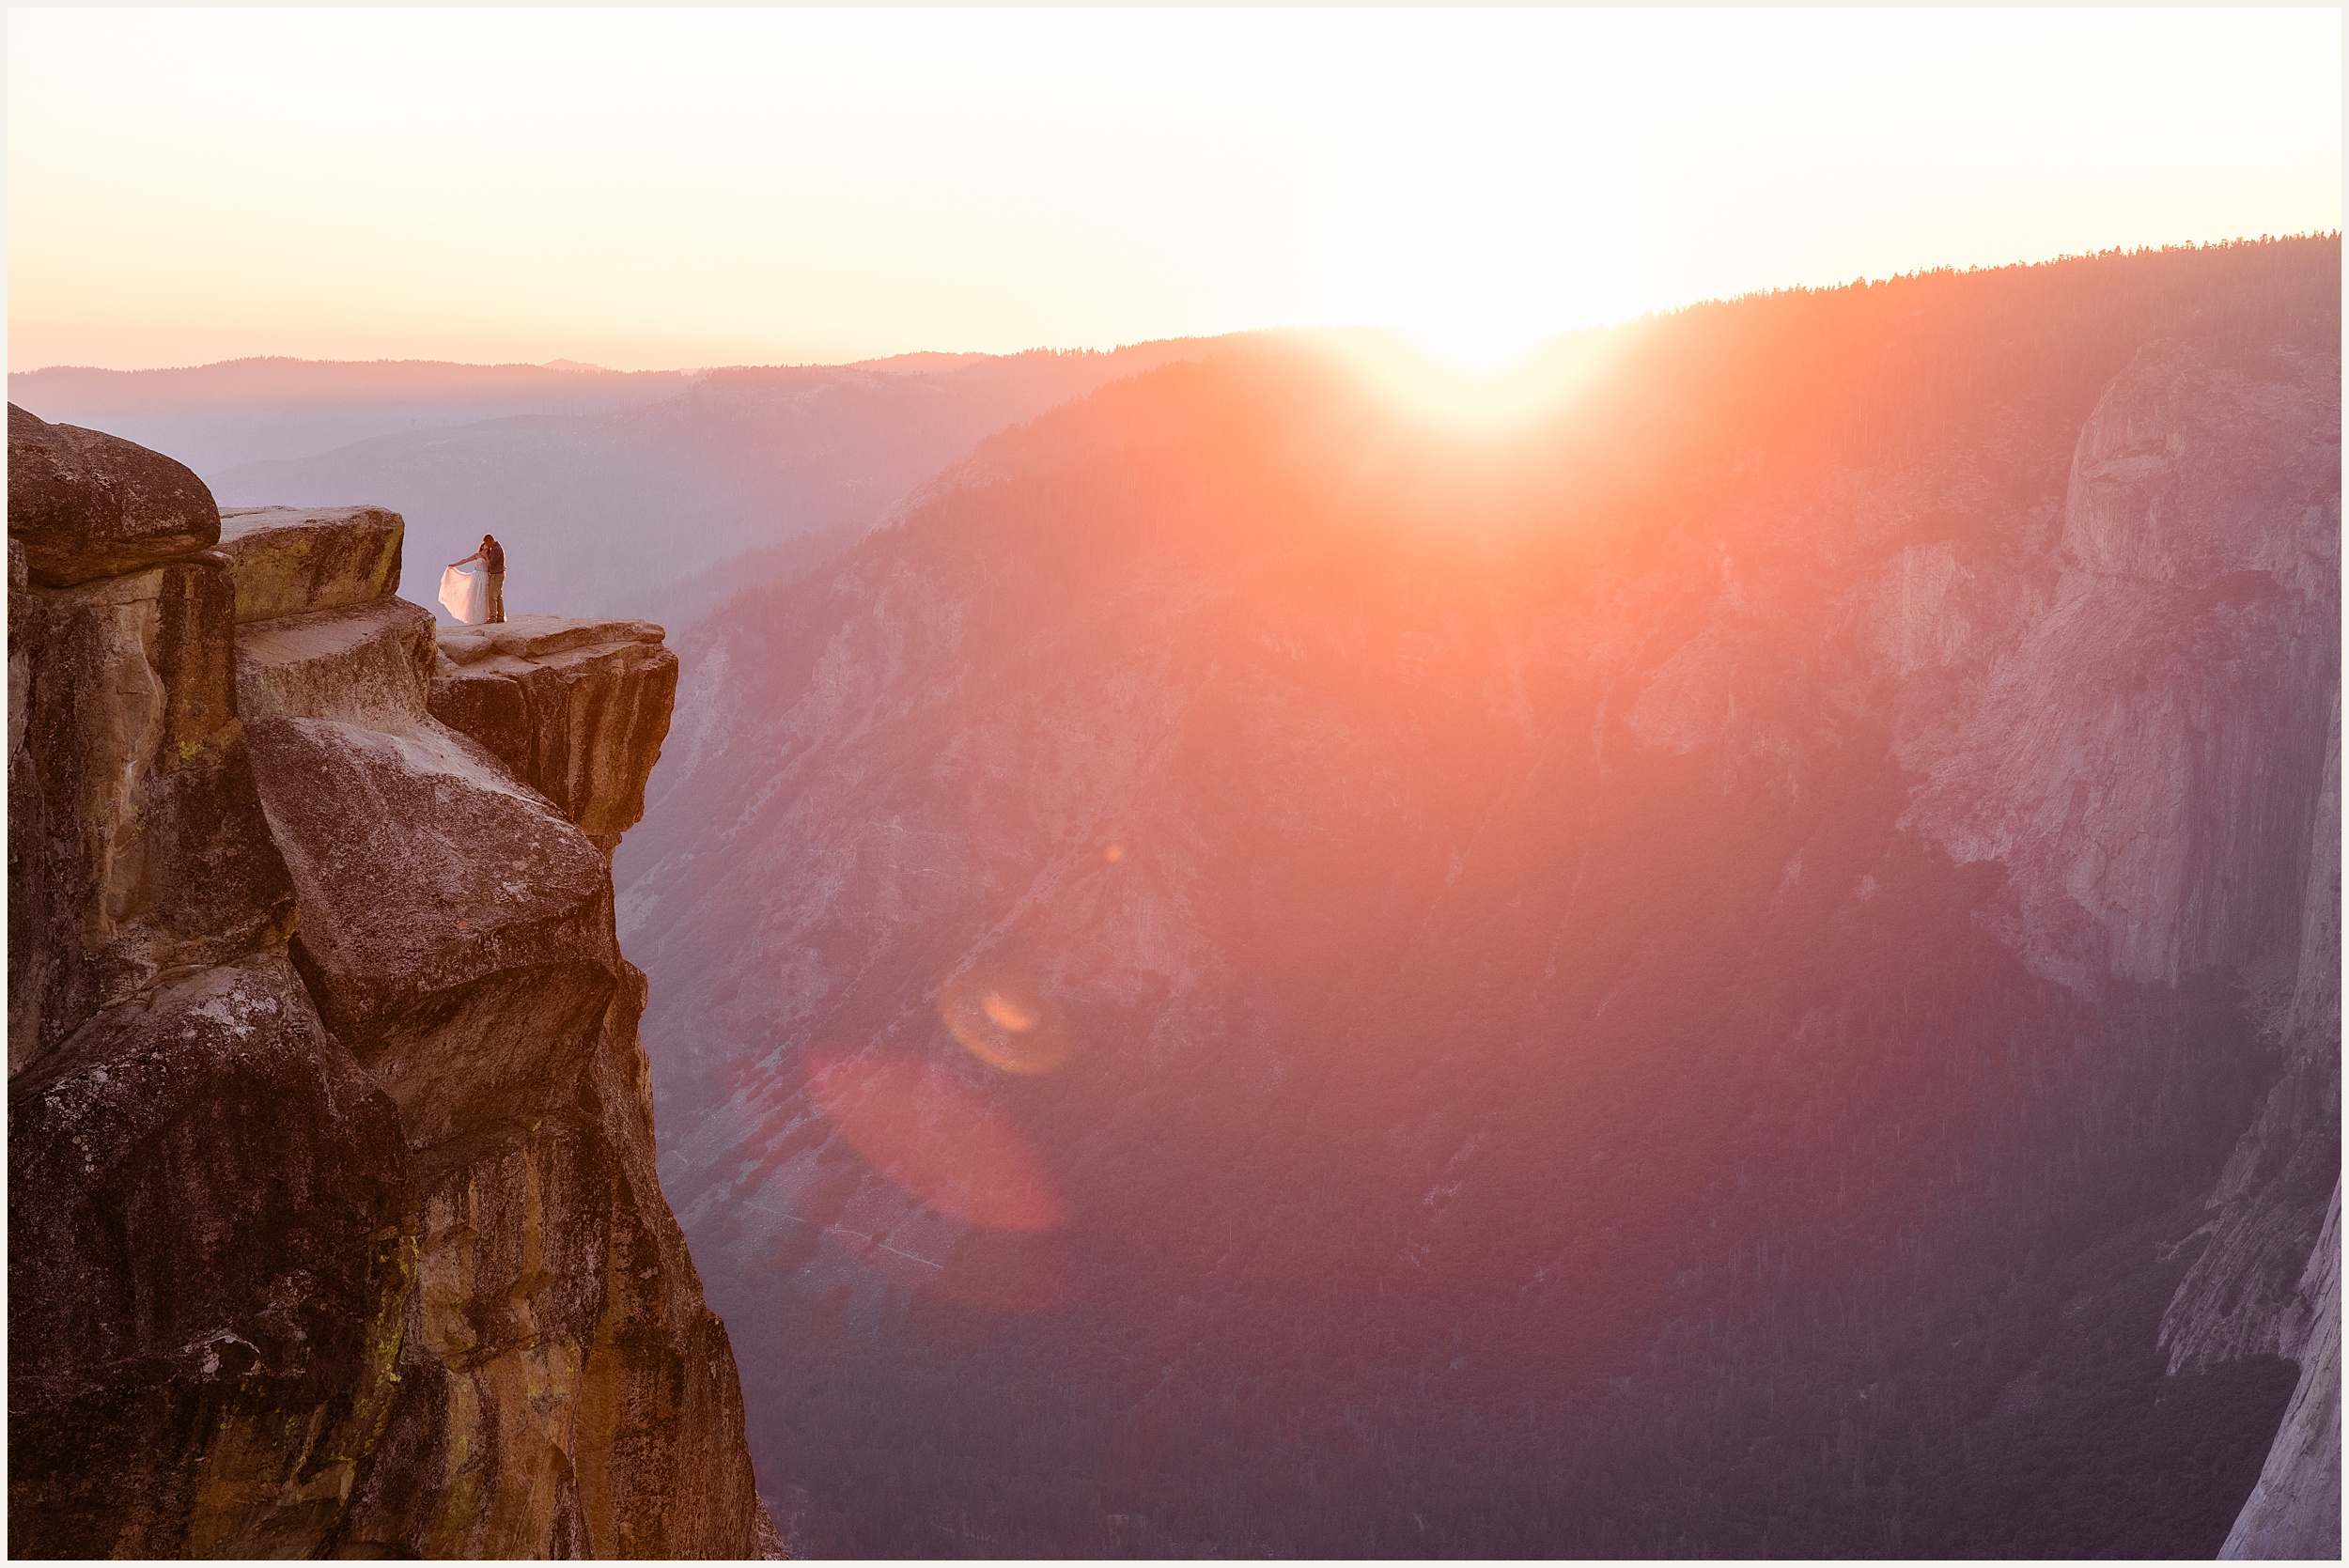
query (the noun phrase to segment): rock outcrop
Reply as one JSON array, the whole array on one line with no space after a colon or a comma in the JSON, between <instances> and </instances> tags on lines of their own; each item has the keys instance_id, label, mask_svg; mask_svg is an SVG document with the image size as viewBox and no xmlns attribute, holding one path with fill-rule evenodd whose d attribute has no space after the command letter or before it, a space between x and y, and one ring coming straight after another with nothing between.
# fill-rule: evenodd
<instances>
[{"instance_id":1,"label":"rock outcrop","mask_svg":"<svg viewBox=\"0 0 2349 1568\"><path fill-rule=\"evenodd\" d=\"M220 546L235 568L237 621L241 624L307 613L319 613L373 603L394 595L398 585L404 526L398 515L380 507L301 508L280 507L227 509L221 513Z\"/></svg>"},{"instance_id":2,"label":"rock outcrop","mask_svg":"<svg viewBox=\"0 0 2349 1568\"><path fill-rule=\"evenodd\" d=\"M258 623L239 633L237 660L241 705L249 721L285 718L342 719L373 726L401 726L420 719L418 671L429 669L434 653L432 619L429 613L402 599L389 598L353 610L295 614Z\"/></svg>"},{"instance_id":3,"label":"rock outcrop","mask_svg":"<svg viewBox=\"0 0 2349 1568\"><path fill-rule=\"evenodd\" d=\"M657 626L633 620L572 621L528 615L506 623L456 629L443 635L431 681L430 710L440 721L483 742L513 774L554 802L610 855L621 832L643 817L646 784L665 735L675 698L678 665Z\"/></svg>"},{"instance_id":4,"label":"rock outcrop","mask_svg":"<svg viewBox=\"0 0 2349 1568\"><path fill-rule=\"evenodd\" d=\"M635 818L667 720L676 667L653 627L544 624L528 651L580 655L516 684L521 705L476 705L462 735L428 704L439 656L429 614L396 598L401 522L380 508L214 515L200 484L154 453L11 411L10 1549L20 1555L754 1556L774 1543L753 1483L732 1354L654 1177L648 1071L636 1031L646 991L614 938L608 848Z\"/></svg>"},{"instance_id":5,"label":"rock outcrop","mask_svg":"<svg viewBox=\"0 0 2349 1568\"><path fill-rule=\"evenodd\" d=\"M172 968L225 962L286 940L294 918L293 889L262 821L234 699L228 630L231 587L226 564L212 552L49 589L18 573L20 539L10 536L9 1032L11 1074L59 1045L100 1010L138 995Z\"/></svg>"},{"instance_id":6,"label":"rock outcrop","mask_svg":"<svg viewBox=\"0 0 2349 1568\"><path fill-rule=\"evenodd\" d=\"M395 1401L401 1314L416 1273L405 1153L393 1103L325 1033L281 947L180 972L97 1016L10 1084L9 1552L17 1557L308 1556L325 1547Z\"/></svg>"}]
</instances>

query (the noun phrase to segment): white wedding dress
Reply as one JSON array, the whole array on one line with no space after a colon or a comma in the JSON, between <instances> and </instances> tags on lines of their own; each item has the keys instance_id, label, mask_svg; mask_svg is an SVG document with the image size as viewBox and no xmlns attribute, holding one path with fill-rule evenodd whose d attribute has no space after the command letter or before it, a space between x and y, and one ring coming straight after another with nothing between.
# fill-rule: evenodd
<instances>
[{"instance_id":1,"label":"white wedding dress","mask_svg":"<svg viewBox=\"0 0 2349 1568\"><path fill-rule=\"evenodd\" d=\"M485 571L476 564L445 567L439 591L439 601L458 622L470 625L482 623L486 615L487 582Z\"/></svg>"}]
</instances>

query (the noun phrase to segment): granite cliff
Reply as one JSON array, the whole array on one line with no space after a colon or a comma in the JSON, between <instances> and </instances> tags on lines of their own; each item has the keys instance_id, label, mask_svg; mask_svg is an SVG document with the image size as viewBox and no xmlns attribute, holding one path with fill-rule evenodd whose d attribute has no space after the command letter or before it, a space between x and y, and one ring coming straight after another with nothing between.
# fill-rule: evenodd
<instances>
[{"instance_id":1,"label":"granite cliff","mask_svg":"<svg viewBox=\"0 0 2349 1568\"><path fill-rule=\"evenodd\" d=\"M15 1556L757 1556L775 1544L754 1486L732 1352L654 1176L648 1067L637 1030L646 987L614 939L609 851L634 820L665 730L677 667L653 626L539 619L439 641L429 613L397 598L403 523L381 509L219 511L193 473L141 446L9 410L10 1550Z\"/></svg>"}]
</instances>

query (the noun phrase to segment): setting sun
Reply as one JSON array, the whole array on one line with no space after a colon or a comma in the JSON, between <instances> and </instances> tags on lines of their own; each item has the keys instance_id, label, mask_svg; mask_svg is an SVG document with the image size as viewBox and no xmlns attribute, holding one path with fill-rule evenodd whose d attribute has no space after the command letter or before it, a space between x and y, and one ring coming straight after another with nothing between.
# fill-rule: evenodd
<instances>
[{"instance_id":1,"label":"setting sun","mask_svg":"<svg viewBox=\"0 0 2349 1568\"><path fill-rule=\"evenodd\" d=\"M1565 412L1577 398L1600 381L1610 359L1622 350L1622 335L1593 332L1569 335L1500 356L1460 355L1428 348L1408 334L1351 332L1315 334L1309 339L1380 398L1416 422L1456 434L1505 436Z\"/></svg>"}]
</instances>

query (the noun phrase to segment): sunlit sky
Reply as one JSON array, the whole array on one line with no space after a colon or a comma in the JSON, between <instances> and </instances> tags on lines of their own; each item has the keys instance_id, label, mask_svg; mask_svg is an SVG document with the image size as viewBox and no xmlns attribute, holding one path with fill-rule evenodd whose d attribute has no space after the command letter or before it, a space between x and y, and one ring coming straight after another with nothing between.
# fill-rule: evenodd
<instances>
[{"instance_id":1,"label":"sunlit sky","mask_svg":"<svg viewBox=\"0 0 2349 1568\"><path fill-rule=\"evenodd\" d=\"M2341 25L2333 10L1812 11L11 10L8 17L8 366L185 365L252 354L538 362L562 357L627 368L838 361L911 350L1088 347L1268 326L1384 325L1464 364L1496 364L1557 333L1749 289L2128 246L2339 227Z\"/></svg>"}]
</instances>

